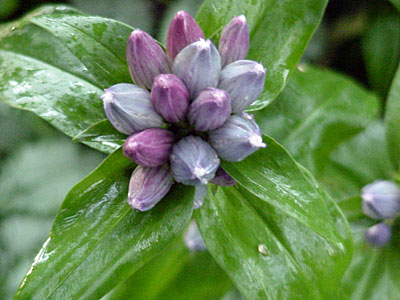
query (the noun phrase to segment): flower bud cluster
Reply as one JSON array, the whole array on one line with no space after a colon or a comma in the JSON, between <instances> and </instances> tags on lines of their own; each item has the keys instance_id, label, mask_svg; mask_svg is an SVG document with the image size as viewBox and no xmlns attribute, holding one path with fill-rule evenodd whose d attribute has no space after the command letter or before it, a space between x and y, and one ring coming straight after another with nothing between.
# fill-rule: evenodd
<instances>
[{"instance_id":1,"label":"flower bud cluster","mask_svg":"<svg viewBox=\"0 0 400 300\"><path fill-rule=\"evenodd\" d=\"M128 202L132 208L144 211L152 208L167 194L174 181L187 185L195 186L195 195L194 208L201 207L206 194L208 182L223 186L234 185L235 181L220 165L221 159L232 162L241 161L258 149L267 146L263 143L261 132L253 117L243 111L259 97L264 88L266 69L259 63L245 59L249 48L249 30L245 16L235 16L224 29L217 49L211 41L205 39L201 29L193 18L184 11L179 11L171 23L167 35L166 54L162 48L151 36L140 30L134 30L129 37L126 52L130 74L135 84L122 83L109 87L102 96L105 112L112 125L119 131L129 136L123 147L123 154L139 165L132 174L129 189Z\"/></svg>"},{"instance_id":2,"label":"flower bud cluster","mask_svg":"<svg viewBox=\"0 0 400 300\"><path fill-rule=\"evenodd\" d=\"M366 230L364 236L366 241L372 245L377 246L382 246L388 243L391 238L391 234L390 220L396 218L400 213L400 188L394 183L390 181L379 180L363 187L361 195L362 199L362 207L364 214L373 219L383 221L375 225Z\"/></svg>"}]
</instances>

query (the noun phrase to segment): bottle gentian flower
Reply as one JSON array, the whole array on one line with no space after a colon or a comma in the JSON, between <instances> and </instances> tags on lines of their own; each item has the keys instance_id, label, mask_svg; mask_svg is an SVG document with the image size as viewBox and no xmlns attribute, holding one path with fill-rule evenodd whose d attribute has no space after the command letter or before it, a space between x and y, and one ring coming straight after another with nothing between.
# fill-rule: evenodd
<instances>
[{"instance_id":1,"label":"bottle gentian flower","mask_svg":"<svg viewBox=\"0 0 400 300\"><path fill-rule=\"evenodd\" d=\"M367 229L364 233L364 237L365 239L370 245L380 247L385 245L390 241L392 233L391 228L390 226L383 222L381 222Z\"/></svg>"},{"instance_id":2,"label":"bottle gentian flower","mask_svg":"<svg viewBox=\"0 0 400 300\"><path fill-rule=\"evenodd\" d=\"M127 43L126 55L130 74L134 83L120 83L106 89L102 97L107 118L118 131L128 135L123 148L123 154L139 165L132 174L129 186L128 203L134 209L144 211L152 208L166 195L174 182L195 186L194 209L199 208L203 204L207 191L207 182L223 186L235 185L235 181L227 172L220 167L220 159L231 161L240 161L260 148L267 146L263 143L260 130L252 116L242 112L262 93L266 73L264 67L259 63L245 59L249 48L249 31L245 16L234 17L222 32L218 51L212 42L205 38L201 29L193 18L184 11L179 11L173 19L168 30L166 53L156 41L146 33L138 29L132 32Z\"/></svg>"}]
</instances>

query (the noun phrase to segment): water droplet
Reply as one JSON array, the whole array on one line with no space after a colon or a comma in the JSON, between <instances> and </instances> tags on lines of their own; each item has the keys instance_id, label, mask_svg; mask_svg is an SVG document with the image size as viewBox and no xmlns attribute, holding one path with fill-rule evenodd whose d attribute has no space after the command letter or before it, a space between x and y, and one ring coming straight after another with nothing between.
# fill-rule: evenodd
<instances>
[{"instance_id":1,"label":"water droplet","mask_svg":"<svg viewBox=\"0 0 400 300\"><path fill-rule=\"evenodd\" d=\"M297 69L301 72L305 72L307 68L308 67L304 64L301 64L301 63L297 65Z\"/></svg>"},{"instance_id":2,"label":"water droplet","mask_svg":"<svg viewBox=\"0 0 400 300\"><path fill-rule=\"evenodd\" d=\"M268 256L269 254L268 250L267 252L267 247L263 244L259 244L258 247L258 252L265 256Z\"/></svg>"},{"instance_id":3,"label":"water droplet","mask_svg":"<svg viewBox=\"0 0 400 300\"><path fill-rule=\"evenodd\" d=\"M16 28L16 26L12 26L11 29L11 31L14 31Z\"/></svg>"}]
</instances>

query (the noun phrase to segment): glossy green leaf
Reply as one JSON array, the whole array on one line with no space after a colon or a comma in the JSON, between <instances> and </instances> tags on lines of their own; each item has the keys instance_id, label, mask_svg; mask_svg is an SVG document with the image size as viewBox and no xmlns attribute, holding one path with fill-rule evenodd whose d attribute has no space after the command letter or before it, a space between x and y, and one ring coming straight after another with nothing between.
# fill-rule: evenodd
<instances>
[{"instance_id":1,"label":"glossy green leaf","mask_svg":"<svg viewBox=\"0 0 400 300\"><path fill-rule=\"evenodd\" d=\"M268 137L263 138L268 147L258 151L240 163L224 163L223 166L233 178L237 180L238 188L228 188L218 189L215 195L209 193L204 205L196 215L203 237L211 254L228 274L245 299L336 299L341 278L351 258L352 246L351 237L346 220L326 193L319 189L310 173L296 163L280 145Z\"/></svg>"},{"instance_id":2,"label":"glossy green leaf","mask_svg":"<svg viewBox=\"0 0 400 300\"><path fill-rule=\"evenodd\" d=\"M299 162L305 166L317 176L326 166L330 153L342 142L350 138L365 128L378 113L378 102L377 98L362 88L352 80L344 76L328 70L321 70L302 64L294 73L285 89L273 103L264 109L255 113L255 117L263 132L277 139Z\"/></svg>"},{"instance_id":3,"label":"glossy green leaf","mask_svg":"<svg viewBox=\"0 0 400 300\"><path fill-rule=\"evenodd\" d=\"M189 252L184 244L181 236L180 236L158 256L144 266L114 290L107 300L152 300L156 299L169 300L213 300L220 299L232 285L228 277L207 251L195 252Z\"/></svg>"},{"instance_id":4,"label":"glossy green leaf","mask_svg":"<svg viewBox=\"0 0 400 300\"><path fill-rule=\"evenodd\" d=\"M397 9L400 13L400 0L389 0Z\"/></svg>"},{"instance_id":5,"label":"glossy green leaf","mask_svg":"<svg viewBox=\"0 0 400 300\"><path fill-rule=\"evenodd\" d=\"M91 174L70 191L61 207L49 236L36 258L17 292L14 300L25 299L98 299L134 272L163 249L186 225L191 218L193 192L192 188L176 184L166 197L152 211L142 212L131 210L127 203L128 183L133 164L122 156L120 149L110 156Z\"/></svg>"},{"instance_id":6,"label":"glossy green leaf","mask_svg":"<svg viewBox=\"0 0 400 300\"><path fill-rule=\"evenodd\" d=\"M93 147L102 152L110 154L118 148L124 143L127 136L117 131L111 124L107 119L105 119L96 123L83 131L74 137L72 141L79 142L83 142L88 145Z\"/></svg>"},{"instance_id":7,"label":"glossy green leaf","mask_svg":"<svg viewBox=\"0 0 400 300\"><path fill-rule=\"evenodd\" d=\"M376 5L372 6L371 13L367 21L367 25L362 37L362 48L369 82L372 88L376 90L381 96L385 98L388 92L390 85L399 63L400 53L400 14L389 4L385 1L378 1Z\"/></svg>"},{"instance_id":8,"label":"glossy green leaf","mask_svg":"<svg viewBox=\"0 0 400 300\"><path fill-rule=\"evenodd\" d=\"M390 154L393 163L396 169L400 171L400 65L399 67L391 87L387 102L385 117L386 134L388 146L388 150Z\"/></svg>"},{"instance_id":9,"label":"glossy green leaf","mask_svg":"<svg viewBox=\"0 0 400 300\"><path fill-rule=\"evenodd\" d=\"M327 160L326 167L318 176L318 180L329 193L336 199L343 199L359 195L362 187L378 179L390 179L395 171L390 161L386 145L384 124L380 121L375 121L368 126L364 131L343 143L335 150L331 154Z\"/></svg>"},{"instance_id":10,"label":"glossy green leaf","mask_svg":"<svg viewBox=\"0 0 400 300\"><path fill-rule=\"evenodd\" d=\"M105 88L117 83L126 82L131 82L125 59L125 53L126 41L132 28L119 22L99 17L93 17L85 15L70 8L60 7L45 7L8 26L0 32L0 99L15 107L31 111L48 121L57 128L72 137L101 120L105 118L100 96ZM91 143L90 146L97 148L97 143Z\"/></svg>"},{"instance_id":11,"label":"glossy green leaf","mask_svg":"<svg viewBox=\"0 0 400 300\"><path fill-rule=\"evenodd\" d=\"M378 248L370 246L364 241L363 236L364 231L376 222L364 216L361 210L361 197L355 197L339 202L340 206L348 218L351 225L355 242L355 253L352 262L343 279L343 289L348 299L355 300L397 300L400 293L400 277L397 275L400 268L400 254L399 250L400 242L400 225L398 221L393 228L394 235L390 244L382 248Z\"/></svg>"},{"instance_id":12,"label":"glossy green leaf","mask_svg":"<svg viewBox=\"0 0 400 300\"><path fill-rule=\"evenodd\" d=\"M244 1L224 0L205 0L198 13L196 19L202 28L206 37L210 38L217 44L223 28L233 17L244 14L249 22L250 34L250 47L248 58L262 63L267 70L267 74L264 92L256 102L249 109L256 110L266 106L278 95L286 83L292 71L299 61L312 35L319 24L328 0L248 0Z\"/></svg>"}]
</instances>

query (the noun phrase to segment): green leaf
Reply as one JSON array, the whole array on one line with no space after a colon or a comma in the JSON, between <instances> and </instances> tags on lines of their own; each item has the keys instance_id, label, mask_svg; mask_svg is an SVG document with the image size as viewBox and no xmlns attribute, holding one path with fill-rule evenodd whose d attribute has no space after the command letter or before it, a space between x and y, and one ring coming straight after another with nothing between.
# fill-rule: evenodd
<instances>
[{"instance_id":1,"label":"green leaf","mask_svg":"<svg viewBox=\"0 0 400 300\"><path fill-rule=\"evenodd\" d=\"M196 214L200 230L210 252L231 278L244 297L249 300L266 299L336 299L341 278L351 258L352 244L350 232L346 221L332 200L316 184L310 173L296 163L281 146L271 139L264 136L267 148L256 152L242 162L236 163L223 163L223 166L232 177L237 180L238 188L219 188L214 196L210 190L204 205Z\"/></svg>"},{"instance_id":2,"label":"green leaf","mask_svg":"<svg viewBox=\"0 0 400 300\"><path fill-rule=\"evenodd\" d=\"M400 222L395 223L393 230L394 235L390 244L382 248L376 248L369 245L363 240L363 234L366 229L374 224L374 221L364 216L361 210L361 197L355 197L339 202L340 206L348 218L350 222L355 242L355 253L352 262L343 279L343 289L348 299L357 300L392 300L397 299L400 292L400 279L397 272L400 268L400 254L399 250L400 242Z\"/></svg>"},{"instance_id":3,"label":"green leaf","mask_svg":"<svg viewBox=\"0 0 400 300\"><path fill-rule=\"evenodd\" d=\"M224 294L232 285L228 277L207 251L195 252L189 252L183 242L181 235L176 240L164 250L161 254L145 265L128 279L117 287L109 296L108 300L126 300L130 299L151 300L157 299L168 300L204 300L209 299L211 300L220 299Z\"/></svg>"},{"instance_id":4,"label":"green leaf","mask_svg":"<svg viewBox=\"0 0 400 300\"><path fill-rule=\"evenodd\" d=\"M19 0L0 0L0 8L1 6L0 15L0 19L4 19L10 15L17 9L19 4Z\"/></svg>"},{"instance_id":5,"label":"green leaf","mask_svg":"<svg viewBox=\"0 0 400 300\"><path fill-rule=\"evenodd\" d=\"M250 34L250 47L248 59L262 62L267 71L267 75L264 92L260 97L249 109L258 110L269 104L282 90L295 66L299 61L312 35L319 24L327 4L327 0L262 0L244 1L222 0L205 0L198 13L196 19L205 33L205 37L211 38L216 45L223 28L233 17L244 14L249 22Z\"/></svg>"},{"instance_id":6,"label":"green leaf","mask_svg":"<svg viewBox=\"0 0 400 300\"><path fill-rule=\"evenodd\" d=\"M126 82L131 82L125 58L125 52L126 42L132 28L119 22L99 17L90 17L70 8L60 7L45 7L10 25L0 32L0 99L15 107L32 111L49 122L57 128L72 137L101 120L105 118L102 101L99 96L103 93L103 89L117 83ZM102 144L90 143L91 147L102 148Z\"/></svg>"},{"instance_id":7,"label":"green leaf","mask_svg":"<svg viewBox=\"0 0 400 300\"><path fill-rule=\"evenodd\" d=\"M362 187L378 179L390 179L395 171L390 161L385 138L385 129L382 121L375 121L368 126L365 130L348 141L344 142L335 150L331 154L327 160L326 167L323 172L318 175L318 180L335 199L343 199L359 195Z\"/></svg>"},{"instance_id":8,"label":"green leaf","mask_svg":"<svg viewBox=\"0 0 400 300\"><path fill-rule=\"evenodd\" d=\"M14 300L25 299L98 299L134 272L163 249L189 222L192 212L193 188L176 184L166 197L152 211L142 212L131 210L127 203L128 183L133 164L122 156L120 149L110 156L91 174L70 191L61 207L49 236L36 258L17 292Z\"/></svg>"},{"instance_id":9,"label":"green leaf","mask_svg":"<svg viewBox=\"0 0 400 300\"><path fill-rule=\"evenodd\" d=\"M400 0L389 0L397 9L400 13Z\"/></svg>"},{"instance_id":10,"label":"green leaf","mask_svg":"<svg viewBox=\"0 0 400 300\"><path fill-rule=\"evenodd\" d=\"M74 137L72 141L79 142L83 142L88 145L93 147L102 152L110 154L118 148L124 143L127 136L117 131L107 119L105 119L96 123L90 127L86 129Z\"/></svg>"},{"instance_id":11,"label":"green leaf","mask_svg":"<svg viewBox=\"0 0 400 300\"><path fill-rule=\"evenodd\" d=\"M400 171L400 65L394 79L388 96L385 117L386 135L389 154L390 152L391 159L396 169Z\"/></svg>"},{"instance_id":12,"label":"green leaf","mask_svg":"<svg viewBox=\"0 0 400 300\"><path fill-rule=\"evenodd\" d=\"M367 21L367 26L363 34L362 43L362 48L369 82L372 88L376 90L383 98L386 98L390 85L399 63L400 53L400 15L392 6L385 1L379 1L376 5L372 6L371 13Z\"/></svg>"},{"instance_id":13,"label":"green leaf","mask_svg":"<svg viewBox=\"0 0 400 300\"><path fill-rule=\"evenodd\" d=\"M270 135L278 140L298 161L309 169L316 177L323 170L327 163L330 153L342 142L350 138L364 129L378 113L378 101L376 97L362 88L352 80L344 76L328 70L321 70L302 64L294 73L287 86L273 103L261 111L254 113L263 133Z\"/></svg>"}]
</instances>

